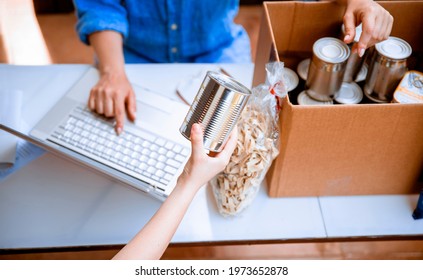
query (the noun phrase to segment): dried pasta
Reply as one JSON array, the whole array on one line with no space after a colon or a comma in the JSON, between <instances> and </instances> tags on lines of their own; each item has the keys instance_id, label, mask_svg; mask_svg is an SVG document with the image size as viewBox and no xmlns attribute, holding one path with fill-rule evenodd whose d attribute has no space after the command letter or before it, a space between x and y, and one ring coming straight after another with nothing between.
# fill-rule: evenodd
<instances>
[{"instance_id":1,"label":"dried pasta","mask_svg":"<svg viewBox=\"0 0 423 280\"><path fill-rule=\"evenodd\" d=\"M272 161L279 152L275 143L275 139L268 138L269 132L269 126L273 123L268 121L265 114L259 109L247 105L244 111L238 126L238 138L237 145L232 155L229 163L221 173L216 176L214 184L214 191L215 195L218 200L219 212L223 215L233 215L243 210L250 202L254 197Z\"/></svg>"}]
</instances>

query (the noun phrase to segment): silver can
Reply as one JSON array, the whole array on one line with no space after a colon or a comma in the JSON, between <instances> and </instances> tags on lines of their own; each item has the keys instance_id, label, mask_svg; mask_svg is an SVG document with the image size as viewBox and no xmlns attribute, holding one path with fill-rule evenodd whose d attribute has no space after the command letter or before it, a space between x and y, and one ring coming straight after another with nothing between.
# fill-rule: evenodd
<instances>
[{"instance_id":1,"label":"silver can","mask_svg":"<svg viewBox=\"0 0 423 280\"><path fill-rule=\"evenodd\" d=\"M342 41L336 38L325 37L316 41L313 46L313 54L308 73L306 84L306 90L309 96L319 101L331 101L336 93L340 88L343 81L343 78L346 67L347 60L350 54L350 51L347 45Z\"/></svg>"},{"instance_id":2,"label":"silver can","mask_svg":"<svg viewBox=\"0 0 423 280\"><path fill-rule=\"evenodd\" d=\"M359 57L358 53L353 53L351 52L349 58L348 57L346 68L343 79L344 82L354 82L362 66L364 61L362 57ZM355 35L354 39L348 46L350 50L351 51L354 44L358 43L360 37L362 32L362 24L361 24L356 27L355 31ZM342 25L342 40L345 36L345 27L346 26Z\"/></svg>"},{"instance_id":3,"label":"silver can","mask_svg":"<svg viewBox=\"0 0 423 280\"><path fill-rule=\"evenodd\" d=\"M245 86L228 76L220 73L209 71L206 75L180 129L180 131L185 138L190 139L191 126L195 123L200 123L204 131L204 148L214 152L220 152L229 136L230 133L236 124L248 100L251 95L251 91Z\"/></svg>"},{"instance_id":4,"label":"silver can","mask_svg":"<svg viewBox=\"0 0 423 280\"><path fill-rule=\"evenodd\" d=\"M395 90L403 76L407 71L407 58L412 54L412 47L405 41L396 37L389 37L388 39L377 44L373 55L364 87L364 94L372 101L380 103L386 103L391 102Z\"/></svg>"}]
</instances>

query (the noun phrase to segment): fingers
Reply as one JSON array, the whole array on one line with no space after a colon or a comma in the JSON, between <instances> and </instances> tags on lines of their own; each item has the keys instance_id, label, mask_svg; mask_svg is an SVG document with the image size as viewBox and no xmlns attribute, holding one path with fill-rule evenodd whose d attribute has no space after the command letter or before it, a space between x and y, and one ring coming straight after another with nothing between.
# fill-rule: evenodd
<instances>
[{"instance_id":1,"label":"fingers","mask_svg":"<svg viewBox=\"0 0 423 280\"><path fill-rule=\"evenodd\" d=\"M116 120L115 130L118 136L119 135L120 135L123 130L124 123L125 117L125 111L123 99L121 102L118 98L118 100L115 100L114 105L115 118Z\"/></svg>"},{"instance_id":2,"label":"fingers","mask_svg":"<svg viewBox=\"0 0 423 280\"><path fill-rule=\"evenodd\" d=\"M136 100L135 95L132 89L129 93L127 100L128 116L131 121L135 121L136 117Z\"/></svg>"},{"instance_id":3,"label":"fingers","mask_svg":"<svg viewBox=\"0 0 423 280\"><path fill-rule=\"evenodd\" d=\"M355 17L354 17L353 13L349 12L347 12L344 16L343 20L344 24L344 34L345 34L344 38L344 42L348 44L349 44L353 41L355 37L356 27Z\"/></svg>"},{"instance_id":4,"label":"fingers","mask_svg":"<svg viewBox=\"0 0 423 280\"><path fill-rule=\"evenodd\" d=\"M114 103L111 97L106 96L104 99L104 115L107 117L113 117L115 114Z\"/></svg>"},{"instance_id":5,"label":"fingers","mask_svg":"<svg viewBox=\"0 0 423 280\"><path fill-rule=\"evenodd\" d=\"M105 87L101 85L96 85L90 92L90 96L88 102L88 107L99 114L103 114L107 117L115 117L116 121L115 129L118 136L123 130L124 123L125 119L125 105L127 108L128 116L131 121L134 121L136 117L136 102L135 95L132 89L130 88L123 91L111 88Z\"/></svg>"},{"instance_id":6,"label":"fingers","mask_svg":"<svg viewBox=\"0 0 423 280\"><path fill-rule=\"evenodd\" d=\"M365 49L369 48L377 43L387 39L392 29L393 21L393 17L383 8L377 3L372 1L371 1L367 3L363 2L360 5L360 2L349 2L351 6L350 9L355 17L356 17L357 21L362 23L362 32L359 40L356 46L353 46L352 51L357 53L361 57L364 55ZM344 17L344 21L349 21L350 15L346 13L346 16Z\"/></svg>"},{"instance_id":7,"label":"fingers","mask_svg":"<svg viewBox=\"0 0 423 280\"><path fill-rule=\"evenodd\" d=\"M236 126L235 126L230 135L226 143L224 149L216 156L223 159L227 162L230 158L237 144L238 136L238 130Z\"/></svg>"},{"instance_id":8,"label":"fingers","mask_svg":"<svg viewBox=\"0 0 423 280\"><path fill-rule=\"evenodd\" d=\"M362 26L363 30L358 43L357 44L356 50L359 56L361 57L363 56L366 49L367 48L373 45L374 45L375 41L371 39L375 37L375 22L376 18L372 15L368 15L363 18L362 22Z\"/></svg>"},{"instance_id":9,"label":"fingers","mask_svg":"<svg viewBox=\"0 0 423 280\"><path fill-rule=\"evenodd\" d=\"M203 130L200 124L196 123L192 125L191 130L191 138L192 154L195 156L202 154L204 154L203 137Z\"/></svg>"},{"instance_id":10,"label":"fingers","mask_svg":"<svg viewBox=\"0 0 423 280\"><path fill-rule=\"evenodd\" d=\"M88 102L88 106L90 110L95 110L96 105L95 104L95 100L96 90L95 92L93 88L90 92L90 94Z\"/></svg>"}]
</instances>

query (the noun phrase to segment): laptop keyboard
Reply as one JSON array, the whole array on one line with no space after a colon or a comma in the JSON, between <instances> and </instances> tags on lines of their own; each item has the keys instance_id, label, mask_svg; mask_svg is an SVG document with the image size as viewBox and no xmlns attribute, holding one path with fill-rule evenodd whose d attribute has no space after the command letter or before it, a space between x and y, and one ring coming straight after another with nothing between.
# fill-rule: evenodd
<instances>
[{"instance_id":1,"label":"laptop keyboard","mask_svg":"<svg viewBox=\"0 0 423 280\"><path fill-rule=\"evenodd\" d=\"M76 151L81 150L85 153L94 155L101 159L104 164L111 166L110 162L120 167L121 171L129 170L148 178L165 186L171 181L176 174L178 170L185 161L189 154L189 149L178 144L141 129L137 130L137 135L126 130L119 136L116 135L113 124L110 120L93 113L86 108L80 107L76 107L72 112L67 120L54 131L49 140L66 147Z\"/></svg>"}]
</instances>

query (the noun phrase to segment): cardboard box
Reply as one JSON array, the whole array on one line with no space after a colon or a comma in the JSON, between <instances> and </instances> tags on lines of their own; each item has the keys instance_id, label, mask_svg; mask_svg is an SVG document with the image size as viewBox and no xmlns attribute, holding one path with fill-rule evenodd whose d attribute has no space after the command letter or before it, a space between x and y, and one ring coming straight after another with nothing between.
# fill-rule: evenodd
<instances>
[{"instance_id":1,"label":"cardboard box","mask_svg":"<svg viewBox=\"0 0 423 280\"><path fill-rule=\"evenodd\" d=\"M304 106L294 105L285 97L280 117L280 154L274 162L267 175L269 195L274 197L289 196L359 195L378 194L406 194L418 192L416 182L423 164L423 104L374 104L315 106ZM269 61L279 60L284 62L286 67L294 69L302 59L311 57L312 44L318 39L324 37L338 37L345 7L329 2L283 2L265 2L263 21L261 27L257 49L253 82L254 86L264 82L265 78L265 64ZM409 42L413 49L413 54L409 61L410 70L422 68L423 46L423 1L383 1L379 2L393 15L395 21L391 35L399 37Z\"/></svg>"}]
</instances>

